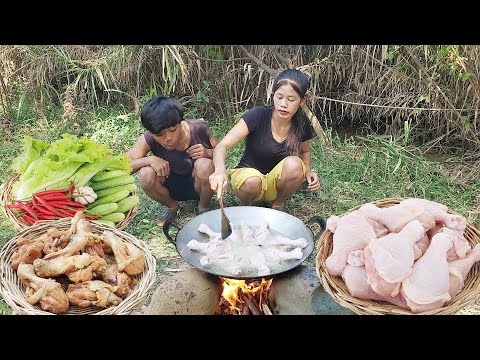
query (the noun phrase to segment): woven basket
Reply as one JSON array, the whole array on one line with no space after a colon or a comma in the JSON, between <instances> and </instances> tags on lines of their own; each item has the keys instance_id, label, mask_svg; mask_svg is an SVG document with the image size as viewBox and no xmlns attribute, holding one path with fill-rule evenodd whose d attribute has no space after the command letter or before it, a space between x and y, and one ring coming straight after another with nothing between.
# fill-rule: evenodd
<instances>
[{"instance_id":1,"label":"woven basket","mask_svg":"<svg viewBox=\"0 0 480 360\"><path fill-rule=\"evenodd\" d=\"M355 298L350 295L342 278L329 275L326 269L325 260L331 254L333 247L333 235L331 231L327 229L322 235L318 242L318 249L316 257L316 271L324 288L332 297L336 302L358 314L414 314L410 311L386 302L359 299ZM436 314L453 314L465 307L472 305L480 294L480 262L476 262L468 274L463 288L460 293L456 295L455 300L447 306L437 309L420 313L421 315ZM472 247L480 242L480 231L467 222L467 226L464 235ZM379 207L387 207L398 204L405 199L397 198L389 198L372 202ZM358 209L360 205L346 212L348 213ZM448 213L455 213L449 210Z\"/></svg>"},{"instance_id":2,"label":"woven basket","mask_svg":"<svg viewBox=\"0 0 480 360\"><path fill-rule=\"evenodd\" d=\"M53 315L52 313L42 310L38 303L34 305L29 304L25 298L25 285L19 279L16 273L11 266L11 258L13 254L18 248L16 242L20 237L33 238L43 235L51 227L55 227L60 230L66 230L70 228L71 224L71 218L49 221L39 221L33 225L23 230L19 233L6 244L0 253L0 292L9 306L13 309L14 313L20 315ZM117 236L124 241L134 244L145 252L145 268L143 272L133 277L135 285L130 293L126 294L122 301L119 305L106 308L96 307L93 306L84 308L77 306L71 305L65 314L76 314L85 315L89 314L100 315L123 315L130 314L144 303L155 281L156 261L151 253L144 243L133 236L123 231L104 225L92 223L92 232L100 235L106 230L112 231ZM62 284L65 290L67 284Z\"/></svg>"},{"instance_id":3,"label":"woven basket","mask_svg":"<svg viewBox=\"0 0 480 360\"><path fill-rule=\"evenodd\" d=\"M3 185L0 195L0 200L2 205L12 204L16 202L13 196L12 192L12 188L13 184L17 181L20 176L19 174L13 174ZM2 206L2 210L7 219L11 222L16 229L22 230L31 226L20 217L21 211L18 209L6 208ZM125 219L115 224L116 228L121 230L124 229L133 218L136 214L138 210L138 206L137 205L125 214ZM137 195L136 190L129 195Z\"/></svg>"}]
</instances>

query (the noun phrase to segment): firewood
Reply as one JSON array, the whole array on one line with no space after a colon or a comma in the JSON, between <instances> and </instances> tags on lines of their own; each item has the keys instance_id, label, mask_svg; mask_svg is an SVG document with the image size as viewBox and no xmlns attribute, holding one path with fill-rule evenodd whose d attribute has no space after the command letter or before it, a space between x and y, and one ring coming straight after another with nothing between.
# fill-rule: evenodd
<instances>
[{"instance_id":1,"label":"firewood","mask_svg":"<svg viewBox=\"0 0 480 360\"><path fill-rule=\"evenodd\" d=\"M242 310L241 315L250 315L251 313L250 309L247 304L243 304L242 306Z\"/></svg>"},{"instance_id":2,"label":"firewood","mask_svg":"<svg viewBox=\"0 0 480 360\"><path fill-rule=\"evenodd\" d=\"M270 309L268 305L266 303L262 303L262 308L265 315L273 315L273 314Z\"/></svg>"},{"instance_id":3,"label":"firewood","mask_svg":"<svg viewBox=\"0 0 480 360\"><path fill-rule=\"evenodd\" d=\"M240 292L240 295L243 301L246 303L253 315L261 315L262 313L262 312L258 307L258 306L251 301L247 296L242 293L244 292Z\"/></svg>"}]
</instances>

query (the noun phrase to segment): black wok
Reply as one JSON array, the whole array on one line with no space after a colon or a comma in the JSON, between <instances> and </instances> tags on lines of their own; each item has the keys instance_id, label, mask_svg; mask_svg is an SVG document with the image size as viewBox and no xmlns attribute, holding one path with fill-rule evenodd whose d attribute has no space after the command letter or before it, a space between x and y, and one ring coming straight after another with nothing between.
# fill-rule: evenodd
<instances>
[{"instance_id":1,"label":"black wok","mask_svg":"<svg viewBox=\"0 0 480 360\"><path fill-rule=\"evenodd\" d=\"M185 245L193 239L203 242L208 242L210 237L198 231L198 226L203 223L209 227L214 231L220 233L221 229L221 210L217 209L201 214L190 220L182 227L174 222L166 221L163 227L163 231L168 240L174 244L178 252L184 260L194 267L204 272L223 277L237 279L253 279L269 277L285 272L294 268L301 264L309 257L313 250L316 242L326 227L325 220L317 215L313 217L305 223L296 217L286 213L268 208L252 206L238 206L234 207L228 207L224 209L229 220L234 228L242 221L252 227L260 226L265 220L269 225L269 229L273 232L277 232L291 239L305 238L309 244L303 250L303 257L298 260L293 260L287 261L273 271L267 276L258 276L258 273L237 275L227 273L226 270L219 270L211 268L206 268L201 265L200 258L205 255L199 252L191 250ZM316 234L309 228L316 223L320 226L320 231ZM176 228L178 231L174 239L169 234L171 227Z\"/></svg>"}]
</instances>

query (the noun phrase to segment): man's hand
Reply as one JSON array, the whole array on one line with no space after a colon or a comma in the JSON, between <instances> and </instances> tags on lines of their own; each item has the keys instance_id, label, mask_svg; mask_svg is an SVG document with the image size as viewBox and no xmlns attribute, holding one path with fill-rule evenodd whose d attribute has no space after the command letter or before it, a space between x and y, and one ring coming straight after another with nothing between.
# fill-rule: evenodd
<instances>
[{"instance_id":1,"label":"man's hand","mask_svg":"<svg viewBox=\"0 0 480 360\"><path fill-rule=\"evenodd\" d=\"M212 158L213 149L209 149L205 148L202 144L195 144L190 147L186 150L187 154L194 160L201 158Z\"/></svg>"},{"instance_id":2,"label":"man's hand","mask_svg":"<svg viewBox=\"0 0 480 360\"><path fill-rule=\"evenodd\" d=\"M168 177L170 172L169 163L169 162L161 158L154 156L152 156L150 166L157 174L157 176Z\"/></svg>"}]
</instances>

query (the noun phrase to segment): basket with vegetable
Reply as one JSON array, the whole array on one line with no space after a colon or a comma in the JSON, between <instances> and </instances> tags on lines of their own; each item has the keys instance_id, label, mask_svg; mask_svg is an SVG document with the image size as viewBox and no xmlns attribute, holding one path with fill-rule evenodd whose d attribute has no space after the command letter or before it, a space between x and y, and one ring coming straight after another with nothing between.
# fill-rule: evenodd
<instances>
[{"instance_id":1,"label":"basket with vegetable","mask_svg":"<svg viewBox=\"0 0 480 360\"><path fill-rule=\"evenodd\" d=\"M83 209L90 220L120 229L125 228L137 212L138 198L133 176L130 175L130 159L122 154L114 156L108 147L87 138L78 139L75 135L64 134L62 138L49 144L26 136L23 140L23 152L13 161L12 168L17 172L3 184L0 196L3 211L6 217L17 229L21 230L32 225L39 220L53 220L73 216L76 210Z\"/></svg>"}]
</instances>

